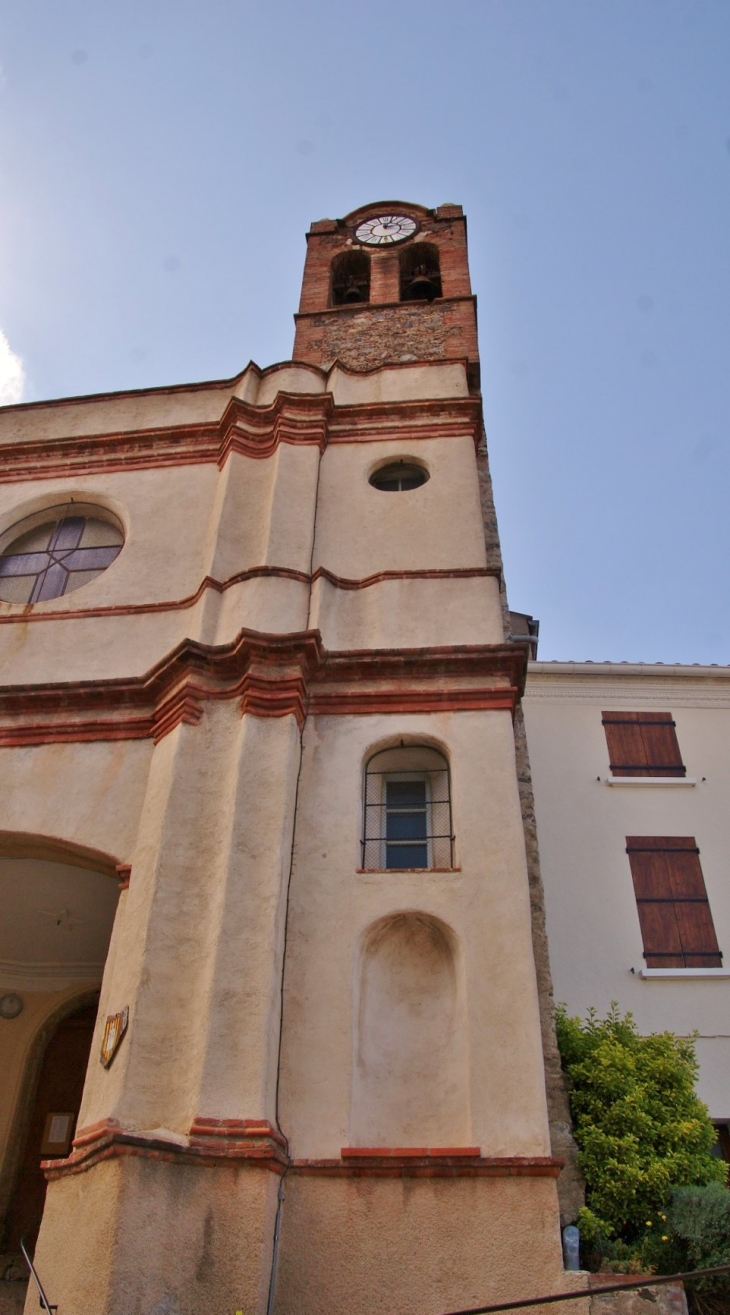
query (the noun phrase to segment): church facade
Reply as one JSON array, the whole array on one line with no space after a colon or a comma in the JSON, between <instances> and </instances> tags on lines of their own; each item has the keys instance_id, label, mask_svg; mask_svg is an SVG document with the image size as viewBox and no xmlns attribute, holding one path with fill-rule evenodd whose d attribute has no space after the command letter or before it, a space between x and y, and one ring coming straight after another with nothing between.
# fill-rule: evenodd
<instances>
[{"instance_id":1,"label":"church facade","mask_svg":"<svg viewBox=\"0 0 730 1315\"><path fill-rule=\"evenodd\" d=\"M0 1110L5 1257L39 1230L34 1261L51 1302L92 1315L312 1315L335 1310L429 1314L563 1288L558 1177L572 1149L551 1019L550 977L520 704L530 644L511 639L482 422L476 323L461 208L382 203L311 225L293 360L222 382L16 406L0 412L0 873L9 917L0 942L0 1052L7 1080ZM574 1216L569 1165L562 1180L563 1222Z\"/></svg>"}]
</instances>

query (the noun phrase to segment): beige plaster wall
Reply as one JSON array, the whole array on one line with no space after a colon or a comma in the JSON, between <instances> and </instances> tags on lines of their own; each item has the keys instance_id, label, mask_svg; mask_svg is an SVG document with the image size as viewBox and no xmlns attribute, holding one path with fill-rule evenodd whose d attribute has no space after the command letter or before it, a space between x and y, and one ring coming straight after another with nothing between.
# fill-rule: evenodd
<instances>
[{"instance_id":1,"label":"beige plaster wall","mask_svg":"<svg viewBox=\"0 0 730 1315\"><path fill-rule=\"evenodd\" d=\"M279 393L321 394L330 391L337 405L469 396L466 372L462 363L424 363L402 368L386 367L357 376L336 365L329 373L309 365L281 362L262 371L252 363L236 379L121 394L101 394L0 408L0 443L17 443L167 428L171 426L212 423L220 419L233 396L253 405L272 406Z\"/></svg>"},{"instance_id":2,"label":"beige plaster wall","mask_svg":"<svg viewBox=\"0 0 730 1315\"><path fill-rule=\"evenodd\" d=\"M529 676L524 706L532 769L546 902L547 924L556 998L581 1015L592 1005L603 1013L614 999L633 1012L642 1032L669 1030L686 1036L697 1028L702 1038L696 1050L701 1063L700 1092L716 1119L728 1117L730 1080L730 979L684 978L642 980L643 947L626 846L627 835L694 835L697 841L709 901L721 951L730 954L730 887L727 881L727 856L730 838L726 803L730 789L730 682L714 669L684 669L684 675L673 677L654 667L626 677L612 667L552 673L538 663ZM605 709L672 712L688 777L697 780L696 786L608 786L608 752L600 713Z\"/></svg>"},{"instance_id":3,"label":"beige plaster wall","mask_svg":"<svg viewBox=\"0 0 730 1315\"><path fill-rule=\"evenodd\" d=\"M314 558L314 566L323 566L344 578L359 579L382 570L404 570L486 566L486 559L476 473L476 458L472 439L468 438L424 439L409 443L398 440L358 444L334 444L326 450L322 457ZM369 476L378 465L401 458L418 460L430 470L430 480L406 495L377 490L368 483Z\"/></svg>"},{"instance_id":4,"label":"beige plaster wall","mask_svg":"<svg viewBox=\"0 0 730 1315\"><path fill-rule=\"evenodd\" d=\"M192 599L207 576L223 584L239 573L262 567L282 568L308 575L313 564L355 582L382 570L483 569L486 563L471 439L418 440L411 454L426 462L432 474L427 484L406 494L383 493L367 483L372 467L390 456L409 455L398 442L335 444L320 458L318 448L280 445L271 457L260 460L234 453L221 471L209 464L121 472L0 487L0 531L40 508L66 502L71 497L108 507L125 525L125 546L116 561L98 578L70 595L33 606L31 620L20 604L0 603L0 617L14 618L14 624L0 624L4 684L142 675L187 637L211 644L230 643L243 627L281 634L319 625L327 647L352 647L501 642L502 634L495 578L386 581L362 590L342 590L325 580L317 581L310 607L308 583L274 576L241 581L222 592L208 588L196 603L180 608L179 603ZM124 609L115 615L92 615L99 608Z\"/></svg>"},{"instance_id":5,"label":"beige plaster wall","mask_svg":"<svg viewBox=\"0 0 730 1315\"><path fill-rule=\"evenodd\" d=\"M297 1157L333 1157L352 1142L351 1101L357 1029L356 1005L363 943L373 925L387 917L416 912L450 930L465 1003L464 1034L455 1048L459 1084L470 1115L452 1130L455 1143L480 1146L484 1155L549 1155L542 1058L522 826L514 765L514 744L509 713L483 712L421 715L315 718L306 726L291 894L286 966L281 1079L281 1125ZM457 869L452 872L359 872L364 762L374 749L401 740L436 743L450 757Z\"/></svg>"},{"instance_id":6,"label":"beige plaster wall","mask_svg":"<svg viewBox=\"0 0 730 1315\"><path fill-rule=\"evenodd\" d=\"M35 1258L50 1299L63 1311L82 1311L87 1315L216 1315L241 1310L262 1315L266 1308L278 1178L264 1170L248 1168L206 1169L132 1157L102 1163L91 1172L53 1182L48 1187L46 1208ZM37 1294L30 1292L26 1305L27 1315L37 1311Z\"/></svg>"},{"instance_id":7,"label":"beige plaster wall","mask_svg":"<svg viewBox=\"0 0 730 1315\"><path fill-rule=\"evenodd\" d=\"M309 624L320 629L327 649L407 647L499 643L502 622L498 580L492 577L386 580L356 591L339 590L323 576L314 583Z\"/></svg>"},{"instance_id":8,"label":"beige plaster wall","mask_svg":"<svg viewBox=\"0 0 730 1315\"><path fill-rule=\"evenodd\" d=\"M228 1118L276 1118L273 1104L278 1043L279 988L285 893L289 870L299 735L294 717L264 719L242 715L235 700L209 705L200 726L180 726L156 746L132 861L133 880L117 915L102 992L99 1029L106 1014L130 1006L130 1033L110 1070L91 1064L80 1119L84 1126L106 1117L117 1117L125 1127L149 1130L163 1128L184 1136L197 1114Z\"/></svg>"},{"instance_id":9,"label":"beige plaster wall","mask_svg":"<svg viewBox=\"0 0 730 1315\"><path fill-rule=\"evenodd\" d=\"M275 1311L282 1315L319 1315L324 1311L346 1311L355 1315L393 1315L439 1315L446 1311L566 1290L571 1284L562 1269L555 1184L553 1179L338 1179L286 1177ZM579 1315L584 1303L571 1301L570 1305L538 1308Z\"/></svg>"},{"instance_id":10,"label":"beige plaster wall","mask_svg":"<svg viewBox=\"0 0 730 1315\"><path fill-rule=\"evenodd\" d=\"M133 850L145 792L152 747L151 741L97 741L82 743L54 744L0 749L0 831L52 838L94 849L126 863Z\"/></svg>"}]
</instances>

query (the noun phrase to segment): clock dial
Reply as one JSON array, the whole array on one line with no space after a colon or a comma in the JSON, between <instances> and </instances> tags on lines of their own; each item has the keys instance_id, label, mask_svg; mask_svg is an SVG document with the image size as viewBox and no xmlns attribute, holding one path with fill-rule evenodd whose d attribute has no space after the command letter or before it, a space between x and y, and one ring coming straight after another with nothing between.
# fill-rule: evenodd
<instances>
[{"instance_id":1,"label":"clock dial","mask_svg":"<svg viewBox=\"0 0 730 1315\"><path fill-rule=\"evenodd\" d=\"M359 242L369 245L390 245L405 240L413 235L417 227L416 223L411 217L400 215L381 215L367 220L362 223L357 227L355 235Z\"/></svg>"}]
</instances>

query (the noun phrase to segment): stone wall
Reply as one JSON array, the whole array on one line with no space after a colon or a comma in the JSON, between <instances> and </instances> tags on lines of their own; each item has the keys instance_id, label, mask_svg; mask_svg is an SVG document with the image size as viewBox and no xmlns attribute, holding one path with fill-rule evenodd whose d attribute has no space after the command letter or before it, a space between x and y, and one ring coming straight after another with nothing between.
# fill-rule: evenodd
<instances>
[{"instance_id":1,"label":"stone wall","mask_svg":"<svg viewBox=\"0 0 730 1315\"><path fill-rule=\"evenodd\" d=\"M546 1089L552 1153L566 1162L558 1182L558 1191L562 1226L575 1221L580 1206L584 1204L585 1186L578 1164L578 1150L573 1137L566 1080L561 1065L555 1026L555 1009L546 925L544 889L542 879L530 764L522 707L518 706L514 723L516 764L523 822L530 894L533 950L538 988ZM496 569L502 570L500 541L485 436L479 443L477 461L481 505L488 565ZM501 576L501 591L506 639L510 631L506 590Z\"/></svg>"},{"instance_id":2,"label":"stone wall","mask_svg":"<svg viewBox=\"0 0 730 1315\"><path fill-rule=\"evenodd\" d=\"M366 371L387 363L466 358L473 360L477 358L476 329L473 297L466 297L429 303L415 301L377 306L365 304L297 316L294 359L328 368L334 360L339 360L350 369Z\"/></svg>"},{"instance_id":3,"label":"stone wall","mask_svg":"<svg viewBox=\"0 0 730 1315\"><path fill-rule=\"evenodd\" d=\"M649 1279L647 1286L626 1291L592 1295L590 1302L590 1315L687 1315L687 1302L683 1283L664 1284L652 1287ZM620 1278L613 1274L592 1274L587 1276L589 1287L620 1282Z\"/></svg>"}]
</instances>

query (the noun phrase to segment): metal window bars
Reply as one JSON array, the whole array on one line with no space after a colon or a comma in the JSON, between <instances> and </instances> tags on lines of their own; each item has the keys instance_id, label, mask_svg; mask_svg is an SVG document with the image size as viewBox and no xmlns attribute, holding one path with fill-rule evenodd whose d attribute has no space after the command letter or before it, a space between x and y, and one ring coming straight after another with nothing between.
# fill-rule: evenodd
<instances>
[{"instance_id":1,"label":"metal window bars","mask_svg":"<svg viewBox=\"0 0 730 1315\"><path fill-rule=\"evenodd\" d=\"M438 767L386 770L365 769L364 825L362 844L362 870L447 869L454 867L454 841L448 767Z\"/></svg>"}]
</instances>

